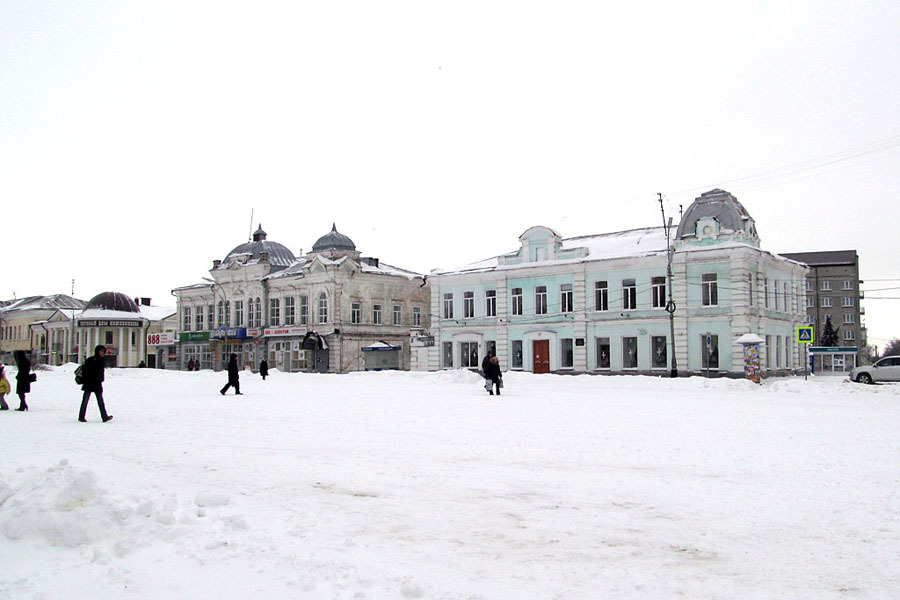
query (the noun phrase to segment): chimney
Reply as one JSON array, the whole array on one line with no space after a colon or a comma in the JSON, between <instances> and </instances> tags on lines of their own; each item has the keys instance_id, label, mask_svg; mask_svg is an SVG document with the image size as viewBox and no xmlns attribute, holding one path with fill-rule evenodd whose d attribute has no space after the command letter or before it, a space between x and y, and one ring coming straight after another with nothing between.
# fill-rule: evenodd
<instances>
[{"instance_id":1,"label":"chimney","mask_svg":"<svg viewBox=\"0 0 900 600\"><path fill-rule=\"evenodd\" d=\"M213 262L213 269L215 269L219 268L222 262L221 260L217 259L216 258Z\"/></svg>"},{"instance_id":2,"label":"chimney","mask_svg":"<svg viewBox=\"0 0 900 600\"><path fill-rule=\"evenodd\" d=\"M269 253L265 251L261 252L260 251L259 260L260 262L264 263L268 263L269 261Z\"/></svg>"},{"instance_id":3,"label":"chimney","mask_svg":"<svg viewBox=\"0 0 900 600\"><path fill-rule=\"evenodd\" d=\"M141 302L141 305L146 306L151 306L151 298L146 297L142 297L140 298Z\"/></svg>"}]
</instances>

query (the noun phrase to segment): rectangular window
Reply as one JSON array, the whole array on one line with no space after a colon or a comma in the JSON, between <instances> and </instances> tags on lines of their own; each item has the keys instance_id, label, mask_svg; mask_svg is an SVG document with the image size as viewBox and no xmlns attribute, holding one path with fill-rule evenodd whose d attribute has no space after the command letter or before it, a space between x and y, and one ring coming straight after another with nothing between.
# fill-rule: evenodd
<instances>
[{"instance_id":1,"label":"rectangular window","mask_svg":"<svg viewBox=\"0 0 900 600\"><path fill-rule=\"evenodd\" d=\"M453 319L453 293L445 293L443 297L443 319Z\"/></svg>"},{"instance_id":2,"label":"rectangular window","mask_svg":"<svg viewBox=\"0 0 900 600\"><path fill-rule=\"evenodd\" d=\"M485 293L485 317L496 317L496 290L487 290Z\"/></svg>"},{"instance_id":3,"label":"rectangular window","mask_svg":"<svg viewBox=\"0 0 900 600\"><path fill-rule=\"evenodd\" d=\"M417 307L413 307L412 311L413 313L413 327L421 327L421 308Z\"/></svg>"},{"instance_id":4,"label":"rectangular window","mask_svg":"<svg viewBox=\"0 0 900 600\"><path fill-rule=\"evenodd\" d=\"M826 280L821 282L821 290L824 291L830 291L832 290L832 286L831 281Z\"/></svg>"},{"instance_id":5,"label":"rectangular window","mask_svg":"<svg viewBox=\"0 0 900 600\"><path fill-rule=\"evenodd\" d=\"M468 291L464 293L463 304L464 318L474 318L474 292Z\"/></svg>"},{"instance_id":6,"label":"rectangular window","mask_svg":"<svg viewBox=\"0 0 900 600\"><path fill-rule=\"evenodd\" d=\"M764 281L764 306L767 310L770 306L769 301L769 280L767 277Z\"/></svg>"},{"instance_id":7,"label":"rectangular window","mask_svg":"<svg viewBox=\"0 0 900 600\"><path fill-rule=\"evenodd\" d=\"M665 369L667 366L667 340L665 336L653 336L651 339L651 368L656 369Z\"/></svg>"},{"instance_id":8,"label":"rectangular window","mask_svg":"<svg viewBox=\"0 0 900 600\"><path fill-rule=\"evenodd\" d=\"M854 324L855 322L855 314L853 313L844 313L843 316L843 323L846 324Z\"/></svg>"},{"instance_id":9,"label":"rectangular window","mask_svg":"<svg viewBox=\"0 0 900 600\"><path fill-rule=\"evenodd\" d=\"M361 304L358 302L353 302L351 305L351 324L359 324L361 321Z\"/></svg>"},{"instance_id":10,"label":"rectangular window","mask_svg":"<svg viewBox=\"0 0 900 600\"><path fill-rule=\"evenodd\" d=\"M460 350L460 366L466 368L479 368L478 351L478 346L477 342L462 342L459 344Z\"/></svg>"},{"instance_id":11,"label":"rectangular window","mask_svg":"<svg viewBox=\"0 0 900 600\"><path fill-rule=\"evenodd\" d=\"M497 354L496 345L496 341L490 340L492 341L487 341L485 342L487 351L488 351L492 352L495 357Z\"/></svg>"},{"instance_id":12,"label":"rectangular window","mask_svg":"<svg viewBox=\"0 0 900 600\"><path fill-rule=\"evenodd\" d=\"M808 293L809 292L813 290L813 286L811 281L810 280L806 280L805 283L805 289Z\"/></svg>"},{"instance_id":13,"label":"rectangular window","mask_svg":"<svg viewBox=\"0 0 900 600\"><path fill-rule=\"evenodd\" d=\"M623 299L623 310L632 310L636 309L636 283L634 279L626 279L622 281Z\"/></svg>"},{"instance_id":14,"label":"rectangular window","mask_svg":"<svg viewBox=\"0 0 900 600\"><path fill-rule=\"evenodd\" d=\"M295 298L292 296L285 298L285 325L294 325L296 316L295 311Z\"/></svg>"},{"instance_id":15,"label":"rectangular window","mask_svg":"<svg viewBox=\"0 0 900 600\"><path fill-rule=\"evenodd\" d=\"M821 307L825 308L829 308L833 306L833 299L830 297L822 297L821 300Z\"/></svg>"},{"instance_id":16,"label":"rectangular window","mask_svg":"<svg viewBox=\"0 0 900 600\"><path fill-rule=\"evenodd\" d=\"M224 324L224 314L225 316L224 308L224 304L222 300L217 303L218 310L217 308L217 327L222 327Z\"/></svg>"},{"instance_id":17,"label":"rectangular window","mask_svg":"<svg viewBox=\"0 0 900 600\"><path fill-rule=\"evenodd\" d=\"M255 319L257 327L263 327L262 314L262 307L261 298L257 297L254 304L255 308Z\"/></svg>"},{"instance_id":18,"label":"rectangular window","mask_svg":"<svg viewBox=\"0 0 900 600\"><path fill-rule=\"evenodd\" d=\"M547 286L537 286L535 289L535 314L547 314Z\"/></svg>"},{"instance_id":19,"label":"rectangular window","mask_svg":"<svg viewBox=\"0 0 900 600\"><path fill-rule=\"evenodd\" d=\"M664 308L666 305L666 282L665 277L653 277L651 281L652 308Z\"/></svg>"},{"instance_id":20,"label":"rectangular window","mask_svg":"<svg viewBox=\"0 0 900 600\"><path fill-rule=\"evenodd\" d=\"M393 305L393 309L392 312L393 316L392 321L393 325L398 326L402 324L402 318L401 305Z\"/></svg>"},{"instance_id":21,"label":"rectangular window","mask_svg":"<svg viewBox=\"0 0 900 600\"><path fill-rule=\"evenodd\" d=\"M280 298L270 298L270 309L269 322L271 326L276 326L276 327L280 325Z\"/></svg>"},{"instance_id":22,"label":"rectangular window","mask_svg":"<svg viewBox=\"0 0 900 600\"><path fill-rule=\"evenodd\" d=\"M638 346L636 337L622 337L623 363L623 369L636 369L638 366Z\"/></svg>"},{"instance_id":23,"label":"rectangular window","mask_svg":"<svg viewBox=\"0 0 900 600\"><path fill-rule=\"evenodd\" d=\"M606 337L598 337L596 340L596 369L610 369L610 338Z\"/></svg>"},{"instance_id":24,"label":"rectangular window","mask_svg":"<svg viewBox=\"0 0 900 600\"><path fill-rule=\"evenodd\" d=\"M309 311L308 300L308 296L304 295L300 295L300 304L299 315L300 319L299 324L302 325L308 325L308 315Z\"/></svg>"},{"instance_id":25,"label":"rectangular window","mask_svg":"<svg viewBox=\"0 0 900 600\"><path fill-rule=\"evenodd\" d=\"M113 343L113 332L109 331L105 332L105 344L108 345L112 345Z\"/></svg>"},{"instance_id":26,"label":"rectangular window","mask_svg":"<svg viewBox=\"0 0 900 600\"><path fill-rule=\"evenodd\" d=\"M573 311L573 288L571 284L563 284L560 288L560 300L561 312L568 313Z\"/></svg>"},{"instance_id":27,"label":"rectangular window","mask_svg":"<svg viewBox=\"0 0 900 600\"><path fill-rule=\"evenodd\" d=\"M851 329L846 329L844 332L844 336L843 336L845 341L854 341L855 339L855 334L853 330Z\"/></svg>"},{"instance_id":28,"label":"rectangular window","mask_svg":"<svg viewBox=\"0 0 900 600\"><path fill-rule=\"evenodd\" d=\"M324 292L319 295L318 310L318 324L324 324L328 322L328 303L326 294Z\"/></svg>"},{"instance_id":29,"label":"rectangular window","mask_svg":"<svg viewBox=\"0 0 900 600\"><path fill-rule=\"evenodd\" d=\"M443 342L442 346L443 350L442 354L443 356L443 368L453 368L453 347L452 342Z\"/></svg>"},{"instance_id":30,"label":"rectangular window","mask_svg":"<svg viewBox=\"0 0 900 600\"><path fill-rule=\"evenodd\" d=\"M203 312L202 307L198 307L196 312L195 319L195 331L203 331Z\"/></svg>"},{"instance_id":31,"label":"rectangular window","mask_svg":"<svg viewBox=\"0 0 900 600\"><path fill-rule=\"evenodd\" d=\"M774 290L774 310L777 311L779 310L779 288L777 280L773 282Z\"/></svg>"},{"instance_id":32,"label":"rectangular window","mask_svg":"<svg viewBox=\"0 0 900 600\"><path fill-rule=\"evenodd\" d=\"M852 281L848 280L844 280L843 282L842 280L842 290L853 290L853 288Z\"/></svg>"},{"instance_id":33,"label":"rectangular window","mask_svg":"<svg viewBox=\"0 0 900 600\"><path fill-rule=\"evenodd\" d=\"M208 331L214 329L214 314L215 310L214 305L210 304L207 308L207 321L206 323Z\"/></svg>"},{"instance_id":34,"label":"rectangular window","mask_svg":"<svg viewBox=\"0 0 900 600\"><path fill-rule=\"evenodd\" d=\"M815 302L813 297L807 295L806 300L806 307L808 308L812 308L815 306Z\"/></svg>"},{"instance_id":35,"label":"rectangular window","mask_svg":"<svg viewBox=\"0 0 900 600\"><path fill-rule=\"evenodd\" d=\"M190 331L191 327L191 307L183 307L183 327L184 331Z\"/></svg>"},{"instance_id":36,"label":"rectangular window","mask_svg":"<svg viewBox=\"0 0 900 600\"><path fill-rule=\"evenodd\" d=\"M702 274L702 286L701 290L702 294L702 306L718 306L717 287L717 274L713 273Z\"/></svg>"},{"instance_id":37,"label":"rectangular window","mask_svg":"<svg viewBox=\"0 0 900 600\"><path fill-rule=\"evenodd\" d=\"M842 297L841 300L841 306L844 307L853 307L854 305L854 298L852 297Z\"/></svg>"},{"instance_id":38,"label":"rectangular window","mask_svg":"<svg viewBox=\"0 0 900 600\"><path fill-rule=\"evenodd\" d=\"M512 315L523 315L523 299L522 288L513 288L511 291L511 311Z\"/></svg>"},{"instance_id":39,"label":"rectangular window","mask_svg":"<svg viewBox=\"0 0 900 600\"><path fill-rule=\"evenodd\" d=\"M705 369L719 369L718 341L718 336L710 334L701 334L701 366ZM709 344L707 344L707 338L709 338Z\"/></svg>"},{"instance_id":40,"label":"rectangular window","mask_svg":"<svg viewBox=\"0 0 900 600\"><path fill-rule=\"evenodd\" d=\"M595 296L595 311L609 311L608 302L608 285L607 281L597 281L594 286Z\"/></svg>"},{"instance_id":41,"label":"rectangular window","mask_svg":"<svg viewBox=\"0 0 900 600\"><path fill-rule=\"evenodd\" d=\"M574 365L574 340L571 338L562 338L560 341L561 356L560 357L560 367L563 369L572 369Z\"/></svg>"},{"instance_id":42,"label":"rectangular window","mask_svg":"<svg viewBox=\"0 0 900 600\"><path fill-rule=\"evenodd\" d=\"M514 369L523 369L523 344L522 340L512 340L512 362L511 367Z\"/></svg>"},{"instance_id":43,"label":"rectangular window","mask_svg":"<svg viewBox=\"0 0 900 600\"><path fill-rule=\"evenodd\" d=\"M780 368L782 365L781 355L782 341L782 336L775 336L776 346L775 352L775 356L776 368Z\"/></svg>"},{"instance_id":44,"label":"rectangular window","mask_svg":"<svg viewBox=\"0 0 900 600\"><path fill-rule=\"evenodd\" d=\"M790 306L791 304L789 294L789 284L785 281L783 284L783 308L786 313L790 312Z\"/></svg>"},{"instance_id":45,"label":"rectangular window","mask_svg":"<svg viewBox=\"0 0 900 600\"><path fill-rule=\"evenodd\" d=\"M239 300L235 302L235 327L242 327L244 323L244 314L243 301Z\"/></svg>"},{"instance_id":46,"label":"rectangular window","mask_svg":"<svg viewBox=\"0 0 900 600\"><path fill-rule=\"evenodd\" d=\"M379 304L373 304L373 308L372 319L373 324L380 325L382 322L382 306Z\"/></svg>"}]
</instances>

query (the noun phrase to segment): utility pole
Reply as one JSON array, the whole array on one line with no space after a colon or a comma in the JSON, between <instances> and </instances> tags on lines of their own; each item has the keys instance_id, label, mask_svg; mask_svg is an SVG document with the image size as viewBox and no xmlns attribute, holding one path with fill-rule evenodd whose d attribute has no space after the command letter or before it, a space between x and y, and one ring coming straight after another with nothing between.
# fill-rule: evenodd
<instances>
[{"instance_id":1,"label":"utility pole","mask_svg":"<svg viewBox=\"0 0 900 600\"><path fill-rule=\"evenodd\" d=\"M672 224L672 218L666 219L663 202L662 194L658 193L667 245L667 277L668 299L666 306L666 311L669 315L671 350L671 364L670 377L677 378L678 374L675 346L675 339L674 316L676 306L673 297L673 280L672 267L674 248L670 239L670 232Z\"/></svg>"}]
</instances>

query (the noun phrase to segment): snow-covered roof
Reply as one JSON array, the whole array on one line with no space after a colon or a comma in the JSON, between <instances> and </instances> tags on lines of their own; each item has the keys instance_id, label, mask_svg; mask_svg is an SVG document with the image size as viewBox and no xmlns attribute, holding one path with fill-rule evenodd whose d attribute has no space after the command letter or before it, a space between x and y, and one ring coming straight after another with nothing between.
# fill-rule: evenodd
<instances>
[{"instance_id":1,"label":"snow-covered roof","mask_svg":"<svg viewBox=\"0 0 900 600\"><path fill-rule=\"evenodd\" d=\"M347 256L331 259L321 255L317 255L312 258L304 257L298 259L288 267L276 273L268 275L263 279L276 279L302 275L317 261L325 265L341 265L347 261L351 261L359 266L361 272L375 274L403 277L409 280L423 277L418 273L407 270L365 257L355 261Z\"/></svg>"},{"instance_id":2,"label":"snow-covered roof","mask_svg":"<svg viewBox=\"0 0 900 600\"><path fill-rule=\"evenodd\" d=\"M72 309L81 310L86 306L86 302L82 300L63 294L57 294L48 296L32 296L10 301L0 309L0 311L39 310Z\"/></svg>"},{"instance_id":3,"label":"snow-covered roof","mask_svg":"<svg viewBox=\"0 0 900 600\"><path fill-rule=\"evenodd\" d=\"M664 228L660 226L603 234L573 237L562 240L562 250L585 249L587 254L572 258L534 262L522 262L514 264L501 264L501 258L510 258L515 256L516 252L506 254L476 262L453 269L435 269L431 275L440 275L497 270L509 270L556 264L567 264L664 253L666 252L666 241Z\"/></svg>"},{"instance_id":4,"label":"snow-covered roof","mask_svg":"<svg viewBox=\"0 0 900 600\"><path fill-rule=\"evenodd\" d=\"M91 309L85 310L76 316L77 319L103 319L112 320L145 319L152 322L161 321L177 313L175 307L145 306L141 305L139 313L102 309Z\"/></svg>"}]
</instances>

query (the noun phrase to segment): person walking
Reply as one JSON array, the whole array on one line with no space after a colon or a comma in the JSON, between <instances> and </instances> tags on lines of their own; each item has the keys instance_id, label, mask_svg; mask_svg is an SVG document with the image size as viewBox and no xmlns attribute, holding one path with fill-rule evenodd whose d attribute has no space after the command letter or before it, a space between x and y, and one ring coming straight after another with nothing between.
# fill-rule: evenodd
<instances>
[{"instance_id":1,"label":"person walking","mask_svg":"<svg viewBox=\"0 0 900 600\"><path fill-rule=\"evenodd\" d=\"M79 422L86 422L86 410L92 393L96 396L101 418L104 423L112 420L113 416L107 414L104 400L102 383L104 382L105 358L106 348L102 345L97 345L94 354L86 360L82 368L82 385L83 395L78 418Z\"/></svg>"},{"instance_id":2,"label":"person walking","mask_svg":"<svg viewBox=\"0 0 900 600\"><path fill-rule=\"evenodd\" d=\"M259 372L263 380L265 380L268 374L268 368L269 370L268 364L265 358L263 358L260 363L259 368Z\"/></svg>"},{"instance_id":3,"label":"person walking","mask_svg":"<svg viewBox=\"0 0 900 600\"><path fill-rule=\"evenodd\" d=\"M490 395L494 395L494 388L496 388L496 395L500 395L500 390L502 386L502 375L499 363L499 358L490 350L483 363L482 367L487 381L485 386Z\"/></svg>"},{"instance_id":4,"label":"person walking","mask_svg":"<svg viewBox=\"0 0 900 600\"><path fill-rule=\"evenodd\" d=\"M228 375L228 383L219 391L224 396L229 387L233 386L235 389L235 395L243 395L240 391L239 376L239 370L237 362L237 354L232 353L227 367Z\"/></svg>"},{"instance_id":5,"label":"person walking","mask_svg":"<svg viewBox=\"0 0 900 600\"><path fill-rule=\"evenodd\" d=\"M16 386L16 393L20 400L20 406L15 410L20 411L27 411L29 407L26 402L26 394L30 392L30 384L36 380L36 375L31 374L31 362L24 351L18 349L14 354L18 369L16 376L17 383Z\"/></svg>"},{"instance_id":6,"label":"person walking","mask_svg":"<svg viewBox=\"0 0 900 600\"><path fill-rule=\"evenodd\" d=\"M194 371L195 365L194 359L192 357L189 361L187 370L190 372L190 371Z\"/></svg>"},{"instance_id":7,"label":"person walking","mask_svg":"<svg viewBox=\"0 0 900 600\"><path fill-rule=\"evenodd\" d=\"M0 364L0 410L9 410L9 407L5 400L6 394L10 393L11 389L10 383L6 377L5 371L5 367Z\"/></svg>"}]
</instances>

